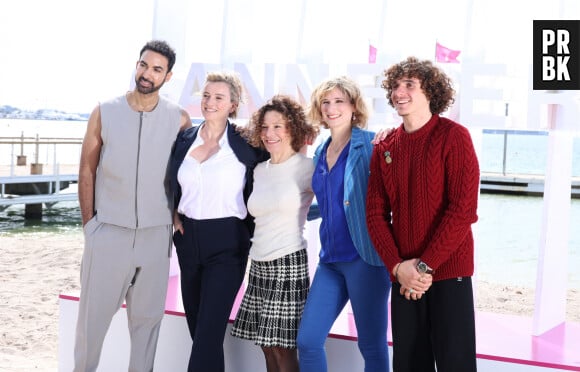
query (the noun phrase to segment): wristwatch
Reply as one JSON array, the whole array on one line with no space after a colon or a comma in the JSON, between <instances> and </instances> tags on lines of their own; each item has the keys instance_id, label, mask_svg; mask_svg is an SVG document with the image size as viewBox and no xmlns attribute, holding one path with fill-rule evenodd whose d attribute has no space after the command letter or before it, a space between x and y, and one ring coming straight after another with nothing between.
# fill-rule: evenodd
<instances>
[{"instance_id":1,"label":"wristwatch","mask_svg":"<svg viewBox=\"0 0 580 372\"><path fill-rule=\"evenodd\" d=\"M425 263L421 259L416 266L417 271L422 274L424 273L429 274L431 274L435 271Z\"/></svg>"}]
</instances>

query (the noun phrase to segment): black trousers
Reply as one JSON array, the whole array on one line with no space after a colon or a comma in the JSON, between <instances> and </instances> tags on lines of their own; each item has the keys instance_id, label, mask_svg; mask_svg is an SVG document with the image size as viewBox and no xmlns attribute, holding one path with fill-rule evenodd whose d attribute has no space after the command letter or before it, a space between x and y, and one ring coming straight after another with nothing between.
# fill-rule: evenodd
<instances>
[{"instance_id":1,"label":"black trousers","mask_svg":"<svg viewBox=\"0 0 580 372\"><path fill-rule=\"evenodd\" d=\"M249 232L243 221L235 217L206 220L194 220L183 217L184 234L175 231L174 238L181 274L181 284L182 298L188 326L193 343L187 372L224 372L223 343L231 309L244 276L250 244Z\"/></svg>"},{"instance_id":2,"label":"black trousers","mask_svg":"<svg viewBox=\"0 0 580 372\"><path fill-rule=\"evenodd\" d=\"M393 372L434 372L437 365L437 372L476 372L476 350L474 304L471 277L463 277L434 282L431 287L419 301L408 300L399 293L400 283L392 283L391 310L391 316L393 340Z\"/></svg>"}]
</instances>

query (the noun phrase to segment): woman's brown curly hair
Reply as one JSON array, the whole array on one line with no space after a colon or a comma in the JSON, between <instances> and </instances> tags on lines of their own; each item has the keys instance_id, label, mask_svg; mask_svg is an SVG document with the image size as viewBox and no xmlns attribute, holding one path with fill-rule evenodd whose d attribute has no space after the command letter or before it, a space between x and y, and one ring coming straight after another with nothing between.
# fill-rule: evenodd
<instances>
[{"instance_id":1,"label":"woman's brown curly hair","mask_svg":"<svg viewBox=\"0 0 580 372\"><path fill-rule=\"evenodd\" d=\"M392 66L384 71L385 80L382 81L381 87L387 91L386 97L390 105L394 107L391 95L394 88L398 80L402 78L417 78L421 84L421 88L425 94L430 104L430 110L432 114L439 114L447 110L454 101L455 90L453 88L451 79L440 69L428 60L420 60L412 56L399 63Z\"/></svg>"},{"instance_id":2,"label":"woman's brown curly hair","mask_svg":"<svg viewBox=\"0 0 580 372\"><path fill-rule=\"evenodd\" d=\"M272 111L278 112L284 117L286 126L291 136L291 146L294 151L298 152L304 146L306 142L314 139L318 133L318 128L307 122L304 110L302 106L290 96L281 94L277 94L265 103L258 111L254 112L248 124L246 136L250 144L255 147L265 148L261 138L261 128L264 121L264 117L267 112Z\"/></svg>"}]
</instances>

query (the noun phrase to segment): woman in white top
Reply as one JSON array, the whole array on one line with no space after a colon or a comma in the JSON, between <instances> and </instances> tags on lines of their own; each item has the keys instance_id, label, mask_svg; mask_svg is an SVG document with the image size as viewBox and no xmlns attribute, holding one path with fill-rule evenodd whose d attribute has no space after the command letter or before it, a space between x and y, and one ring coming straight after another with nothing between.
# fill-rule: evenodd
<instances>
[{"instance_id":1,"label":"woman in white top","mask_svg":"<svg viewBox=\"0 0 580 372\"><path fill-rule=\"evenodd\" d=\"M300 153L301 148L317 134L317 130L307 122L302 107L291 97L277 94L252 116L247 135L251 144L266 149L270 154L270 159L257 165L254 172L254 186L248 202L248 210L255 218L255 229L250 252L251 264L247 289L232 329L232 336L253 341L263 349L268 371L299 371L296 347L297 331L309 288L309 279L306 246L303 231L308 211L313 198L311 183L314 166L312 160Z\"/></svg>"},{"instance_id":2,"label":"woman in white top","mask_svg":"<svg viewBox=\"0 0 580 372\"><path fill-rule=\"evenodd\" d=\"M222 72L209 73L202 91L201 110L205 120L201 125L184 131L177 137L171 161L171 183L175 196L174 239L180 267L182 298L188 326L193 343L187 372L224 372L223 342L232 306L244 276L253 228L253 218L247 211L246 203L252 189L253 173L256 164L268 158L268 152L251 146L228 119L235 118L242 94L242 83L236 75Z\"/></svg>"}]
</instances>

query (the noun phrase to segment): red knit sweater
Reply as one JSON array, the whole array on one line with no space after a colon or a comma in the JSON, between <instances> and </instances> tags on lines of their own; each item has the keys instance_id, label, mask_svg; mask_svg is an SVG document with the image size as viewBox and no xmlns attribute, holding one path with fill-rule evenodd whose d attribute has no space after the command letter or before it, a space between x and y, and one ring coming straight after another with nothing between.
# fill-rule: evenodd
<instances>
[{"instance_id":1,"label":"red knit sweater","mask_svg":"<svg viewBox=\"0 0 580 372\"><path fill-rule=\"evenodd\" d=\"M477 221L477 205L479 193L479 165L470 135L466 128L446 118L433 115L429 122L420 129L410 134L405 132L402 125L374 148L371 160L367 200L367 222L370 236L376 249L389 270L404 259L420 258L435 270L434 280L442 280L462 276L472 276L474 269L474 245L471 225Z\"/></svg>"}]
</instances>

